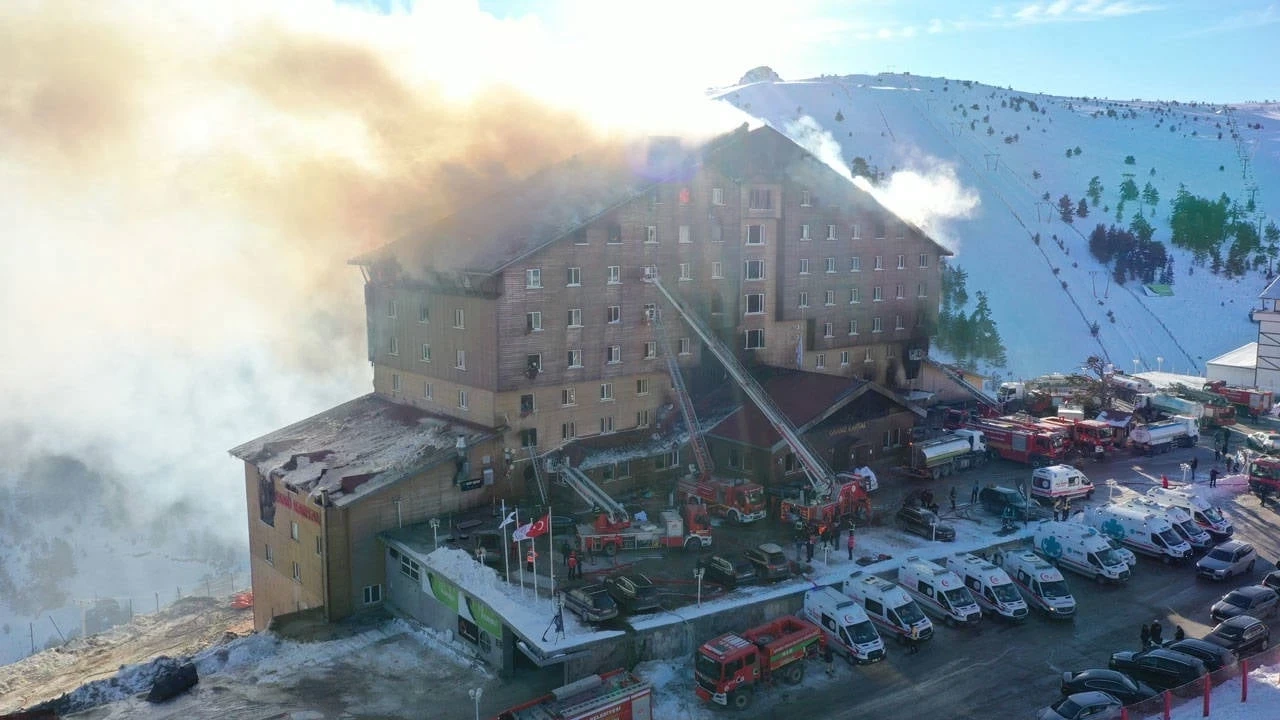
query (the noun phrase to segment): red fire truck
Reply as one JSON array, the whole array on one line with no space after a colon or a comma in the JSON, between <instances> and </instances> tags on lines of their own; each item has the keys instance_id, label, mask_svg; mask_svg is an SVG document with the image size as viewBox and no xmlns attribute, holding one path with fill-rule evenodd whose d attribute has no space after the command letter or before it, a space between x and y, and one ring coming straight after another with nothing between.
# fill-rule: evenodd
<instances>
[{"instance_id":1,"label":"red fire truck","mask_svg":"<svg viewBox=\"0 0 1280 720\"><path fill-rule=\"evenodd\" d=\"M544 696L505 711L496 716L495 720L649 720L652 715L652 685L625 670L619 669L600 675L592 675L554 690Z\"/></svg>"},{"instance_id":2,"label":"red fire truck","mask_svg":"<svg viewBox=\"0 0 1280 720\"><path fill-rule=\"evenodd\" d=\"M763 486L741 479L711 477L706 479L691 477L679 481L677 487L678 502L683 505L691 502L703 504L711 515L724 517L738 524L754 522L766 518L766 513Z\"/></svg>"},{"instance_id":3,"label":"red fire truck","mask_svg":"<svg viewBox=\"0 0 1280 720\"><path fill-rule=\"evenodd\" d=\"M1225 381L1217 380L1205 384L1202 389L1225 397L1243 413L1252 418L1256 418L1260 415L1270 412L1274 404L1273 392L1250 388L1228 386Z\"/></svg>"},{"instance_id":4,"label":"red fire truck","mask_svg":"<svg viewBox=\"0 0 1280 720\"><path fill-rule=\"evenodd\" d=\"M1058 417L1046 417L1041 419L1044 424L1061 426L1069 433L1075 449L1081 456L1101 459L1105 458L1105 454L1115 448L1115 429L1101 421L1084 419L1076 420Z\"/></svg>"},{"instance_id":5,"label":"red fire truck","mask_svg":"<svg viewBox=\"0 0 1280 720\"><path fill-rule=\"evenodd\" d=\"M836 477L838 484L834 489L832 498L814 500L806 496L808 491L801 491L798 495L778 498L776 504L776 513L781 523L788 524L801 520L806 524L824 525L841 522L846 516L850 516L861 525L870 522L872 515L870 498L864 486L861 476L839 473Z\"/></svg>"},{"instance_id":6,"label":"red fire truck","mask_svg":"<svg viewBox=\"0 0 1280 720\"><path fill-rule=\"evenodd\" d=\"M682 548L689 550L711 546L712 540L710 522L702 505L689 504L681 507L679 512L671 509L660 510L657 524L644 523L636 524L630 519L614 520L606 513L600 513L593 524L579 524L578 533L585 547L593 552L613 556L620 551L640 550L662 548Z\"/></svg>"},{"instance_id":7,"label":"red fire truck","mask_svg":"<svg viewBox=\"0 0 1280 720\"><path fill-rule=\"evenodd\" d=\"M798 685L804 678L804 659L817 653L825 641L822 631L816 626L795 616L785 616L740 634L729 633L708 641L700 647L695 657L696 694L699 698L742 710L750 705L755 686L770 683L777 677L791 685Z\"/></svg>"},{"instance_id":8,"label":"red fire truck","mask_svg":"<svg viewBox=\"0 0 1280 720\"><path fill-rule=\"evenodd\" d=\"M1280 458L1265 456L1256 456L1250 461L1248 469L1250 491L1259 497L1264 502L1280 493Z\"/></svg>"},{"instance_id":9,"label":"red fire truck","mask_svg":"<svg viewBox=\"0 0 1280 720\"><path fill-rule=\"evenodd\" d=\"M1042 427L1011 421L1007 418L992 419L984 418L969 418L966 427L984 432L988 449L1006 459L1037 466L1046 466L1064 462L1069 446L1067 434L1059 429L1046 429Z\"/></svg>"}]
</instances>

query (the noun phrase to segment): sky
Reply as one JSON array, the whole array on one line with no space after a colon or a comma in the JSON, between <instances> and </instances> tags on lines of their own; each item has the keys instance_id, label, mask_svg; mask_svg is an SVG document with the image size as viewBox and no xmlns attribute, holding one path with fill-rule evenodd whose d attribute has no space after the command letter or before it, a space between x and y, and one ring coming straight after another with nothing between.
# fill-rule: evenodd
<instances>
[{"instance_id":1,"label":"sky","mask_svg":"<svg viewBox=\"0 0 1280 720\"><path fill-rule=\"evenodd\" d=\"M1231 102L1280 98L1270 73L1280 59L1273 40L1280 18L1280 3L1255 0L1044 0L1015 2L977 2L973 0L793 0L789 2L655 2L636 3L512 0L482 0L477 9L500 19L518 19L556 39L558 45L580 48L593 65L650 67L656 72L667 68L679 76L671 81L718 86L734 82L749 66L770 65L785 79L890 71L941 76L1058 95ZM598 58L594 48L608 47Z\"/></svg>"}]
</instances>

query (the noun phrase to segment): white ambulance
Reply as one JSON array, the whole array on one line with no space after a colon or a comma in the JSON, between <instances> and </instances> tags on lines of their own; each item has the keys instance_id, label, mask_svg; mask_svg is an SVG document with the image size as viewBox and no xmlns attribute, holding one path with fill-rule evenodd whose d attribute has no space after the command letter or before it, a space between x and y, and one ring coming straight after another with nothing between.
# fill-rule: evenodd
<instances>
[{"instance_id":1,"label":"white ambulance","mask_svg":"<svg viewBox=\"0 0 1280 720\"><path fill-rule=\"evenodd\" d=\"M1052 563L1071 570L1100 583L1105 582L1122 583L1130 578L1130 568L1112 549L1106 538L1095 528L1074 522L1046 520L1036 524L1033 537L1036 551Z\"/></svg>"},{"instance_id":2,"label":"white ambulance","mask_svg":"<svg viewBox=\"0 0 1280 720\"><path fill-rule=\"evenodd\" d=\"M1147 490L1147 497L1164 505L1178 507L1191 516L1192 520L1220 541L1231 537L1235 531L1233 525L1223 514L1220 509L1193 492L1176 489L1168 489L1158 486Z\"/></svg>"},{"instance_id":3,"label":"white ambulance","mask_svg":"<svg viewBox=\"0 0 1280 720\"><path fill-rule=\"evenodd\" d=\"M984 558L961 552L947 557L947 568L960 577L963 583L970 589L979 605L985 610L993 612L998 616L1015 621L1025 620L1029 614L1028 606L1005 571Z\"/></svg>"},{"instance_id":4,"label":"white ambulance","mask_svg":"<svg viewBox=\"0 0 1280 720\"><path fill-rule=\"evenodd\" d=\"M875 627L861 606L854 600L831 587L825 587L805 592L803 611L807 618L822 629L834 651L844 655L851 664L866 664L878 662L884 659L886 653L884 644Z\"/></svg>"},{"instance_id":5,"label":"white ambulance","mask_svg":"<svg viewBox=\"0 0 1280 720\"><path fill-rule=\"evenodd\" d=\"M886 579L856 571L843 581L842 592L861 603L867 616L881 628L897 637L899 641L905 643L913 633L918 640L929 640L933 634L933 624L914 600L900 587Z\"/></svg>"},{"instance_id":6,"label":"white ambulance","mask_svg":"<svg viewBox=\"0 0 1280 720\"><path fill-rule=\"evenodd\" d=\"M1142 509L1162 517L1168 521L1178 535L1194 548L1205 549L1212 547L1215 543L1211 535L1203 528L1194 522L1188 513L1176 506L1162 504L1147 496L1142 496L1128 500L1125 504L1131 507Z\"/></svg>"},{"instance_id":7,"label":"white ambulance","mask_svg":"<svg viewBox=\"0 0 1280 720\"><path fill-rule=\"evenodd\" d=\"M1118 540L1136 552L1159 558L1167 564L1184 562L1191 557L1193 552L1191 546L1177 534L1167 520L1143 509L1114 504L1089 509L1084 514L1085 523L1105 534Z\"/></svg>"},{"instance_id":8,"label":"white ambulance","mask_svg":"<svg viewBox=\"0 0 1280 720\"><path fill-rule=\"evenodd\" d=\"M1042 611L1048 618L1071 619L1076 611L1076 603L1061 573L1047 561L1030 550L1005 553L996 552L993 556L993 563L1004 568L1031 605Z\"/></svg>"},{"instance_id":9,"label":"white ambulance","mask_svg":"<svg viewBox=\"0 0 1280 720\"><path fill-rule=\"evenodd\" d=\"M898 583L928 612L939 616L949 625L977 625L983 616L980 608L967 588L956 574L934 562L922 559L918 556L910 556L898 571Z\"/></svg>"},{"instance_id":10,"label":"white ambulance","mask_svg":"<svg viewBox=\"0 0 1280 720\"><path fill-rule=\"evenodd\" d=\"M1062 464L1045 467L1037 468L1033 471L1030 495L1035 498L1051 503L1064 498L1069 500L1080 497L1091 498L1095 488L1090 479L1073 466Z\"/></svg>"}]
</instances>

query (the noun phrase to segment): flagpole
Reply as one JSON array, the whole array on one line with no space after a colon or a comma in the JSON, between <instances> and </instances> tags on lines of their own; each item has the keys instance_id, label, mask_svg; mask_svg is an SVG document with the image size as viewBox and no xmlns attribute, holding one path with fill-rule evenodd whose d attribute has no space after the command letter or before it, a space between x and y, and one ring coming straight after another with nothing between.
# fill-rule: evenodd
<instances>
[{"instance_id":1,"label":"flagpole","mask_svg":"<svg viewBox=\"0 0 1280 720\"><path fill-rule=\"evenodd\" d=\"M505 519L501 528L503 532L503 541L502 545L504 558L504 565L507 585L510 581L509 562L509 545L507 541L506 522L507 514L505 508L505 498L502 498L502 505L501 516Z\"/></svg>"},{"instance_id":2,"label":"flagpole","mask_svg":"<svg viewBox=\"0 0 1280 720\"><path fill-rule=\"evenodd\" d=\"M515 543L517 547L517 560L520 584L522 591L522 598L525 594L525 589L523 573L524 564L522 555L521 554L521 545L518 539ZM515 510L516 519L515 522L517 530L521 527L519 522L518 513L518 505Z\"/></svg>"},{"instance_id":3,"label":"flagpole","mask_svg":"<svg viewBox=\"0 0 1280 720\"><path fill-rule=\"evenodd\" d=\"M550 592L552 604L554 605L555 590L554 567L555 563L554 552L555 548L554 541L554 534L552 524L550 521L551 515L551 506L548 505L547 510L549 547L548 554L550 561Z\"/></svg>"}]
</instances>

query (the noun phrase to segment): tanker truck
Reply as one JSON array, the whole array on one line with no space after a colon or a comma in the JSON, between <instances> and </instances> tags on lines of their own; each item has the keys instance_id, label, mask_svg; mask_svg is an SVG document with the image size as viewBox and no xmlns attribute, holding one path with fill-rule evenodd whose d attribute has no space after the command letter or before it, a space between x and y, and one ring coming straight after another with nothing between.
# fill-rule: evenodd
<instances>
[{"instance_id":1,"label":"tanker truck","mask_svg":"<svg viewBox=\"0 0 1280 720\"><path fill-rule=\"evenodd\" d=\"M978 431L962 429L936 438L912 443L909 447L909 465L896 468L899 473L914 477L929 479L936 479L985 463L988 455L983 433Z\"/></svg>"},{"instance_id":2,"label":"tanker truck","mask_svg":"<svg viewBox=\"0 0 1280 720\"><path fill-rule=\"evenodd\" d=\"M1174 447L1193 447L1199 440L1198 422L1192 417L1176 416L1165 420L1136 426L1129 434L1130 445L1136 450L1149 456L1159 453L1165 453Z\"/></svg>"}]
</instances>

